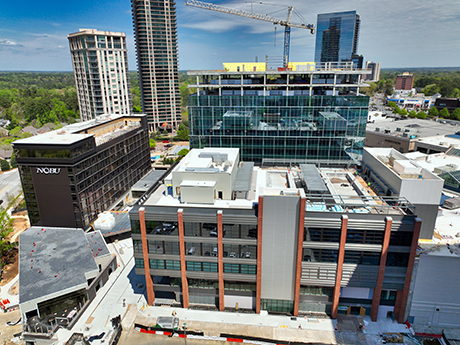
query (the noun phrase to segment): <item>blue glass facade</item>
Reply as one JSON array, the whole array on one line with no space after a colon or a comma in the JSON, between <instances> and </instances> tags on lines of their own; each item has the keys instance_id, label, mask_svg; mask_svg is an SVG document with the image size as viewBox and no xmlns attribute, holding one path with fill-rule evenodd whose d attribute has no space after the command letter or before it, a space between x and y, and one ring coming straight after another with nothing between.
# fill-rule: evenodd
<instances>
[{"instance_id":1,"label":"blue glass facade","mask_svg":"<svg viewBox=\"0 0 460 345\"><path fill-rule=\"evenodd\" d=\"M211 95L203 96L191 95L188 102L190 125L190 148L219 147L239 148L242 161L285 163L302 163L307 162L331 165L355 164L360 160L368 112L369 97L365 96L346 95L342 96L226 96Z\"/></svg>"},{"instance_id":2,"label":"blue glass facade","mask_svg":"<svg viewBox=\"0 0 460 345\"><path fill-rule=\"evenodd\" d=\"M357 52L357 48L360 22L359 15L356 14L356 11L351 11L347 12L342 12L323 14L319 14L317 18L317 27L315 55L315 62L327 62L350 61Z\"/></svg>"}]
</instances>

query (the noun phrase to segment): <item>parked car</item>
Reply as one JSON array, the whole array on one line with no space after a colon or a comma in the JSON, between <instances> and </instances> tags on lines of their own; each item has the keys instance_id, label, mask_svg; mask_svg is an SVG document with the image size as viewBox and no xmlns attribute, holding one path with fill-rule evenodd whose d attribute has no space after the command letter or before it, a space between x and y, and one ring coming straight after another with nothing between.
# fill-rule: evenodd
<instances>
[{"instance_id":1,"label":"parked car","mask_svg":"<svg viewBox=\"0 0 460 345\"><path fill-rule=\"evenodd\" d=\"M218 237L217 228L218 227L214 228L210 233L210 236L213 237ZM225 227L222 232L223 236L224 238L226 233Z\"/></svg>"},{"instance_id":2,"label":"parked car","mask_svg":"<svg viewBox=\"0 0 460 345\"><path fill-rule=\"evenodd\" d=\"M195 253L195 247L191 247L188 251L187 254L190 255L194 255Z\"/></svg>"},{"instance_id":3,"label":"parked car","mask_svg":"<svg viewBox=\"0 0 460 345\"><path fill-rule=\"evenodd\" d=\"M158 234L163 234L168 235L172 233L176 228L177 227L177 223L168 223L166 222L161 225L157 227L156 232Z\"/></svg>"}]
</instances>

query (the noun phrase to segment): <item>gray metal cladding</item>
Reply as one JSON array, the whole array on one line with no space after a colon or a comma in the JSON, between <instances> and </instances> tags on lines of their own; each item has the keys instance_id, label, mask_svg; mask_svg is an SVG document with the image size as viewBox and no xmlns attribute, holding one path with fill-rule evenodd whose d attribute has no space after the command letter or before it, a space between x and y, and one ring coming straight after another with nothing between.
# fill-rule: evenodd
<instances>
[{"instance_id":1,"label":"gray metal cladding","mask_svg":"<svg viewBox=\"0 0 460 345\"><path fill-rule=\"evenodd\" d=\"M300 197L294 196L265 196L263 200L263 229L262 252L262 279L261 298L271 299L294 300L294 295L295 269L296 265L298 236L299 214Z\"/></svg>"}]
</instances>

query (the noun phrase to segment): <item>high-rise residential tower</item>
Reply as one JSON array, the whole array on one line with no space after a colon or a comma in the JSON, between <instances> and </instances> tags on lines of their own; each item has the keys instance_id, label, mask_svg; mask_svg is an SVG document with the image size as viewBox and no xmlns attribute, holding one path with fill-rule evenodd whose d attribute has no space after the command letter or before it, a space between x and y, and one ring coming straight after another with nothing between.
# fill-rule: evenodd
<instances>
[{"instance_id":1,"label":"high-rise residential tower","mask_svg":"<svg viewBox=\"0 0 460 345\"><path fill-rule=\"evenodd\" d=\"M150 130L172 129L179 125L181 117L181 101L178 80L178 57L175 0L131 0L139 75L143 112L147 115Z\"/></svg>"},{"instance_id":2,"label":"high-rise residential tower","mask_svg":"<svg viewBox=\"0 0 460 345\"><path fill-rule=\"evenodd\" d=\"M132 114L132 106L130 92L129 73L127 58L126 37L124 33L116 32L100 31L93 29L80 29L79 32L68 35L78 97L81 119L84 121L92 119L101 114Z\"/></svg>"},{"instance_id":3,"label":"high-rise residential tower","mask_svg":"<svg viewBox=\"0 0 460 345\"><path fill-rule=\"evenodd\" d=\"M334 62L351 61L353 56L357 55L358 40L360 25L360 18L356 11L350 11L346 12L342 12L322 14L318 14L317 21L317 29L315 55L315 62Z\"/></svg>"}]
</instances>

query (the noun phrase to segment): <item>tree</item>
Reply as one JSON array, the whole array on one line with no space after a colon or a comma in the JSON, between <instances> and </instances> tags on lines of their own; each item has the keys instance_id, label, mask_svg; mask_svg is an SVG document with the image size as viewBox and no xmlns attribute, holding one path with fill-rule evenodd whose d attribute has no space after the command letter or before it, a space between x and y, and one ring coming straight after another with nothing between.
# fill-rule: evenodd
<instances>
[{"instance_id":1,"label":"tree","mask_svg":"<svg viewBox=\"0 0 460 345\"><path fill-rule=\"evenodd\" d=\"M189 150L187 149L181 149L178 153L178 159L176 160L180 160L184 157L189 153Z\"/></svg>"},{"instance_id":2,"label":"tree","mask_svg":"<svg viewBox=\"0 0 460 345\"><path fill-rule=\"evenodd\" d=\"M438 109L434 106L433 106L429 109L428 114L428 116L433 117L439 116L438 115Z\"/></svg>"},{"instance_id":3,"label":"tree","mask_svg":"<svg viewBox=\"0 0 460 345\"><path fill-rule=\"evenodd\" d=\"M0 206L0 254L2 259L1 265L4 266L3 258L8 251L14 247L15 247L16 243L12 243L5 238L13 231L13 221L8 215L7 211Z\"/></svg>"},{"instance_id":4,"label":"tree","mask_svg":"<svg viewBox=\"0 0 460 345\"><path fill-rule=\"evenodd\" d=\"M14 154L13 153L10 159L10 164L12 168L17 168L17 162Z\"/></svg>"},{"instance_id":5,"label":"tree","mask_svg":"<svg viewBox=\"0 0 460 345\"><path fill-rule=\"evenodd\" d=\"M177 138L181 141L188 141L189 139L189 128L182 124L180 124L177 133Z\"/></svg>"},{"instance_id":6,"label":"tree","mask_svg":"<svg viewBox=\"0 0 460 345\"><path fill-rule=\"evenodd\" d=\"M411 110L408 115L410 118L416 118L417 116L417 112L415 110Z\"/></svg>"},{"instance_id":7,"label":"tree","mask_svg":"<svg viewBox=\"0 0 460 345\"><path fill-rule=\"evenodd\" d=\"M408 113L406 109L402 108L404 109L400 109L399 111L399 114L402 116L407 116Z\"/></svg>"},{"instance_id":8,"label":"tree","mask_svg":"<svg viewBox=\"0 0 460 345\"><path fill-rule=\"evenodd\" d=\"M458 120L460 121L460 108L456 108L453 112L452 115L453 119Z\"/></svg>"},{"instance_id":9,"label":"tree","mask_svg":"<svg viewBox=\"0 0 460 345\"><path fill-rule=\"evenodd\" d=\"M0 163L0 167L2 171L7 171L11 169L11 168L8 162L7 161L2 159Z\"/></svg>"},{"instance_id":10,"label":"tree","mask_svg":"<svg viewBox=\"0 0 460 345\"><path fill-rule=\"evenodd\" d=\"M447 108L443 108L439 113L439 116L442 118L449 118L450 116L450 114Z\"/></svg>"},{"instance_id":11,"label":"tree","mask_svg":"<svg viewBox=\"0 0 460 345\"><path fill-rule=\"evenodd\" d=\"M421 111L417 113L416 117L420 119L425 119L427 116L425 112Z\"/></svg>"},{"instance_id":12,"label":"tree","mask_svg":"<svg viewBox=\"0 0 460 345\"><path fill-rule=\"evenodd\" d=\"M155 140L153 138L149 138L149 143L150 149L151 149L155 148L156 144Z\"/></svg>"}]
</instances>

